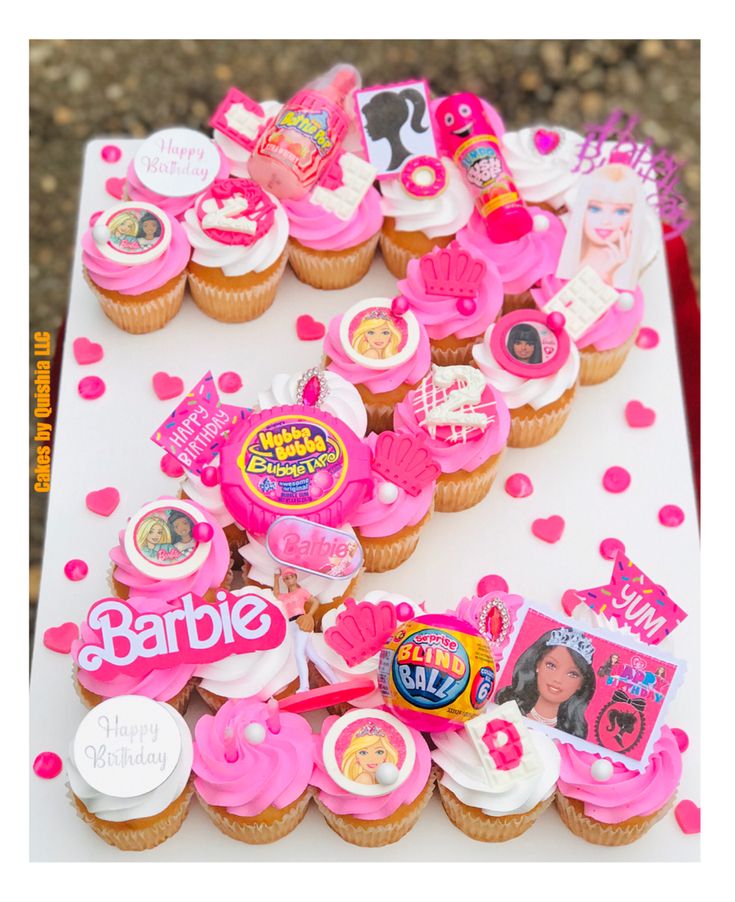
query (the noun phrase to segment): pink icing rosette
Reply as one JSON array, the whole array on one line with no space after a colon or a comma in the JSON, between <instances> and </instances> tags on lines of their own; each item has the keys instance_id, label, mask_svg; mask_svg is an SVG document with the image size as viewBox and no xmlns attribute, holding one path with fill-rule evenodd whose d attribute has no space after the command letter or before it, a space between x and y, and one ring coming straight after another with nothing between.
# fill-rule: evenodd
<instances>
[{"instance_id":1,"label":"pink icing rosette","mask_svg":"<svg viewBox=\"0 0 736 902\"><path fill-rule=\"evenodd\" d=\"M279 713L280 731L274 734L267 726L268 710L266 704L252 699L228 700L214 716L206 714L197 721L194 731L194 751L193 766L196 792L210 805L226 808L231 814L246 817L255 817L270 807L283 809L299 799L308 786L313 765L311 727L301 715L284 712ZM257 724L265 730L265 740L255 743L248 741L244 732L250 724Z\"/></svg>"},{"instance_id":2,"label":"pink icing rosette","mask_svg":"<svg viewBox=\"0 0 736 902\"><path fill-rule=\"evenodd\" d=\"M613 774L607 781L596 781L591 775L591 765L602 756L592 753L578 750L568 744L555 740L561 755L561 766L558 787L563 795L583 802L585 815L601 823L617 824L633 817L647 817L662 808L675 792L680 781L682 769L682 756L676 739L670 728L663 726L644 771L629 770L623 763L613 762Z\"/></svg>"},{"instance_id":3,"label":"pink icing rosette","mask_svg":"<svg viewBox=\"0 0 736 902\"><path fill-rule=\"evenodd\" d=\"M492 592L481 596L474 595L470 598L462 598L455 609L451 609L447 613L465 620L481 632L488 640L491 647L493 657L497 673L503 658L504 652L509 642L517 612L522 605L524 601L523 596L499 592ZM492 609L496 600L499 600L505 609L508 616L508 621L499 641L499 634L494 632L492 628L494 624Z\"/></svg>"},{"instance_id":4,"label":"pink icing rosette","mask_svg":"<svg viewBox=\"0 0 736 902\"><path fill-rule=\"evenodd\" d=\"M159 288L183 272L189 262L191 247L185 233L178 221L171 219L171 242L163 254L154 260L136 265L127 265L112 261L102 254L93 237L91 226L82 236L82 262L94 283L104 289L127 295L136 296Z\"/></svg>"},{"instance_id":5,"label":"pink icing rosette","mask_svg":"<svg viewBox=\"0 0 736 902\"><path fill-rule=\"evenodd\" d=\"M318 791L318 798L333 814L350 816L367 821L384 819L391 816L403 805L413 803L425 787L429 778L432 764L430 750L423 736L411 727L406 727L410 732L416 748L416 756L412 770L407 779L393 791L383 796L373 797L358 796L340 787L328 774L324 762L322 751L324 740L331 727L339 718L335 716L329 716L324 721L319 735L314 736L314 767L310 782Z\"/></svg>"},{"instance_id":6,"label":"pink icing rosette","mask_svg":"<svg viewBox=\"0 0 736 902\"><path fill-rule=\"evenodd\" d=\"M299 200L284 200L283 204L289 220L289 234L303 245L318 251L339 251L354 247L366 241L377 233L381 228L383 220L380 204L380 195L372 186L363 198L353 216L347 220L341 219L318 204L312 203L308 198Z\"/></svg>"},{"instance_id":7,"label":"pink icing rosette","mask_svg":"<svg viewBox=\"0 0 736 902\"><path fill-rule=\"evenodd\" d=\"M192 207L199 193L180 197L170 197L159 194L147 188L139 179L135 170L135 161L133 160L128 167L124 192L126 197L131 200L137 200L151 203L157 206L173 218L180 219L188 209ZM229 176L230 164L228 159L219 147L215 144L220 160L220 165L215 178L224 179Z\"/></svg>"},{"instance_id":8,"label":"pink icing rosette","mask_svg":"<svg viewBox=\"0 0 736 902\"><path fill-rule=\"evenodd\" d=\"M173 698L183 689L194 674L196 664L183 663L164 669L154 669L142 676L134 676L122 673L110 680L102 680L82 668L77 671L78 682L87 690L104 698L110 698L128 694L145 696L154 700L164 702ZM130 596L128 603L139 614L148 613L162 615L171 610L165 599ZM73 642L71 650L73 660L77 663L80 650L84 644L98 644L100 638L89 626L86 620L80 626L80 638Z\"/></svg>"},{"instance_id":9,"label":"pink icing rosette","mask_svg":"<svg viewBox=\"0 0 736 902\"><path fill-rule=\"evenodd\" d=\"M419 323L419 341L416 352L409 360L385 370L371 369L356 362L344 351L340 337L340 326L343 315L337 315L330 321L324 341L324 354L331 359L327 369L333 371L354 385L362 384L375 394L392 391L403 384L414 385L422 379L430 368L431 352L427 333L423 325Z\"/></svg>"},{"instance_id":10,"label":"pink icing rosette","mask_svg":"<svg viewBox=\"0 0 736 902\"><path fill-rule=\"evenodd\" d=\"M582 349L592 345L596 351L605 351L620 347L632 336L642 321L644 312L644 297L641 289L638 285L633 293L634 303L630 310L622 310L616 303L604 313L576 342L577 347ZM568 280L561 280L552 274L542 279L539 287L532 290L532 297L539 308L543 309L550 299L565 286Z\"/></svg>"},{"instance_id":11,"label":"pink icing rosette","mask_svg":"<svg viewBox=\"0 0 736 902\"><path fill-rule=\"evenodd\" d=\"M489 238L482 218L476 210L467 225L457 235L457 242L471 253L478 255L497 268L506 294L520 294L528 290L544 277L555 272L566 233L564 225L558 217L537 207L528 207L533 218L542 217L548 222L548 228L540 230L536 228L518 240L500 244L492 242Z\"/></svg>"}]
</instances>

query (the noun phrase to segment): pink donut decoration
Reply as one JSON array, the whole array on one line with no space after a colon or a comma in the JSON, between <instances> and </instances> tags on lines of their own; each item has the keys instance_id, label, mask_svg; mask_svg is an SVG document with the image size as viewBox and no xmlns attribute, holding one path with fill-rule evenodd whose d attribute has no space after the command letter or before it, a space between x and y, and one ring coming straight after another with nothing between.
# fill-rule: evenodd
<instances>
[{"instance_id":1,"label":"pink donut decoration","mask_svg":"<svg viewBox=\"0 0 736 902\"><path fill-rule=\"evenodd\" d=\"M402 187L410 196L418 198L433 197L441 193L447 185L447 173L441 160L435 157L427 156L417 156L407 162L402 169L399 177ZM429 170L433 176L433 180L428 184L422 184L416 180L417 173Z\"/></svg>"}]
</instances>

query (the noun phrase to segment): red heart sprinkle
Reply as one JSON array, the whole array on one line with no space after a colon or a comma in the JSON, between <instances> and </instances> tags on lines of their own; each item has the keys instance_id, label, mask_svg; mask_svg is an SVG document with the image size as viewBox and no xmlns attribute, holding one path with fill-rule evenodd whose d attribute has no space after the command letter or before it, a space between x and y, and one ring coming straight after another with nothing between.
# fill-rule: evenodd
<instances>
[{"instance_id":1,"label":"red heart sprinkle","mask_svg":"<svg viewBox=\"0 0 736 902\"><path fill-rule=\"evenodd\" d=\"M113 487L106 487L100 490L90 492L86 495L85 504L90 511L105 517L110 516L118 506L120 499L119 491Z\"/></svg>"},{"instance_id":2,"label":"red heart sprinkle","mask_svg":"<svg viewBox=\"0 0 736 902\"><path fill-rule=\"evenodd\" d=\"M539 128L534 134L533 138L535 146L539 153L545 156L554 151L560 142L560 137L559 133Z\"/></svg>"},{"instance_id":3,"label":"red heart sprinkle","mask_svg":"<svg viewBox=\"0 0 736 902\"><path fill-rule=\"evenodd\" d=\"M655 422L656 414L654 410L646 407L639 401L634 400L627 403L625 410L625 417L629 426L633 428L646 428L650 426Z\"/></svg>"},{"instance_id":4,"label":"red heart sprinkle","mask_svg":"<svg viewBox=\"0 0 736 902\"><path fill-rule=\"evenodd\" d=\"M126 180L125 178L119 178L111 177L106 180L105 184L105 188L108 194L119 200L123 200L124 188Z\"/></svg>"},{"instance_id":5,"label":"red heart sprinkle","mask_svg":"<svg viewBox=\"0 0 736 902\"><path fill-rule=\"evenodd\" d=\"M161 400L169 400L182 394L184 390L183 380L176 376L171 376L161 371L154 374L152 381L154 390L157 396Z\"/></svg>"},{"instance_id":6,"label":"red heart sprinkle","mask_svg":"<svg viewBox=\"0 0 736 902\"><path fill-rule=\"evenodd\" d=\"M309 314L298 316L296 324L296 329L298 338L303 341L312 341L321 339L325 335L326 329L324 324L314 320Z\"/></svg>"},{"instance_id":7,"label":"red heart sprinkle","mask_svg":"<svg viewBox=\"0 0 736 902\"><path fill-rule=\"evenodd\" d=\"M533 521L532 526L532 533L538 538L548 543L553 544L557 542L561 537L563 533L565 525L565 520L560 516L554 515L547 518L539 518Z\"/></svg>"},{"instance_id":8,"label":"red heart sprinkle","mask_svg":"<svg viewBox=\"0 0 736 902\"><path fill-rule=\"evenodd\" d=\"M102 345L91 341L85 337L79 337L73 341L73 352L76 362L81 365L86 365L95 363L103 359L104 354Z\"/></svg>"},{"instance_id":9,"label":"red heart sprinkle","mask_svg":"<svg viewBox=\"0 0 736 902\"><path fill-rule=\"evenodd\" d=\"M685 799L678 803L675 809L675 817L679 826L684 834L696 834L701 832L701 809L691 800Z\"/></svg>"},{"instance_id":10,"label":"red heart sprinkle","mask_svg":"<svg viewBox=\"0 0 736 902\"><path fill-rule=\"evenodd\" d=\"M51 627L45 630L43 637L43 643L45 647L52 651L62 654L68 654L71 650L72 642L79 638L79 634L78 625L73 622L66 622L57 627Z\"/></svg>"}]
</instances>

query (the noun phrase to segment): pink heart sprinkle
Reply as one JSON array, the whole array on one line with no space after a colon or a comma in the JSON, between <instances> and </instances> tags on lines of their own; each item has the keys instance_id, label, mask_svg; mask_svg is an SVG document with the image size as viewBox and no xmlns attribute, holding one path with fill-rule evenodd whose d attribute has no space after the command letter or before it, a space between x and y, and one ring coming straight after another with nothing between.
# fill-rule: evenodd
<instances>
[{"instance_id":1,"label":"pink heart sprinkle","mask_svg":"<svg viewBox=\"0 0 736 902\"><path fill-rule=\"evenodd\" d=\"M625 553L625 547L623 542L616 538L609 537L602 540L599 547L599 551L602 557L606 560L614 560L618 551Z\"/></svg>"},{"instance_id":2,"label":"pink heart sprinkle","mask_svg":"<svg viewBox=\"0 0 736 902\"><path fill-rule=\"evenodd\" d=\"M538 151L541 155L545 156L554 151L559 144L560 140L560 135L556 132L539 128L535 132L533 138L535 146Z\"/></svg>"},{"instance_id":3,"label":"pink heart sprinkle","mask_svg":"<svg viewBox=\"0 0 736 902\"><path fill-rule=\"evenodd\" d=\"M85 337L79 337L73 341L73 354L77 363L81 365L86 365L96 363L103 359L104 354L102 345L91 341Z\"/></svg>"},{"instance_id":4,"label":"pink heart sprinkle","mask_svg":"<svg viewBox=\"0 0 736 902\"><path fill-rule=\"evenodd\" d=\"M624 467L614 466L607 469L604 474L602 480L605 490L611 493L620 493L626 490L629 486L631 482L631 475Z\"/></svg>"},{"instance_id":5,"label":"pink heart sprinkle","mask_svg":"<svg viewBox=\"0 0 736 902\"><path fill-rule=\"evenodd\" d=\"M321 339L325 335L326 329L324 324L314 320L310 315L306 314L298 317L296 323L296 330L298 338L303 341L312 341Z\"/></svg>"},{"instance_id":6,"label":"pink heart sprinkle","mask_svg":"<svg viewBox=\"0 0 736 902\"><path fill-rule=\"evenodd\" d=\"M530 496L534 492L532 481L526 474L520 473L515 473L508 477L505 483L505 490L511 497L518 498L522 498Z\"/></svg>"},{"instance_id":7,"label":"pink heart sprinkle","mask_svg":"<svg viewBox=\"0 0 736 902\"><path fill-rule=\"evenodd\" d=\"M183 380L179 377L169 375L162 370L154 374L152 381L154 390L157 396L161 400L169 400L182 394L184 390Z\"/></svg>"},{"instance_id":8,"label":"pink heart sprinkle","mask_svg":"<svg viewBox=\"0 0 736 902\"><path fill-rule=\"evenodd\" d=\"M478 596L483 596L498 592L506 595L509 591L508 584L504 578L499 575L493 574L489 574L482 577L477 584L476 592Z\"/></svg>"},{"instance_id":9,"label":"pink heart sprinkle","mask_svg":"<svg viewBox=\"0 0 736 902\"><path fill-rule=\"evenodd\" d=\"M563 610L567 616L572 616L573 612L581 602L581 597L573 590L566 590L563 594L561 602Z\"/></svg>"},{"instance_id":10,"label":"pink heart sprinkle","mask_svg":"<svg viewBox=\"0 0 736 902\"><path fill-rule=\"evenodd\" d=\"M564 519L561 516L553 515L548 518L539 518L533 521L531 529L533 534L538 538L548 543L553 544L557 542L561 537L563 533L565 525Z\"/></svg>"},{"instance_id":11,"label":"pink heart sprinkle","mask_svg":"<svg viewBox=\"0 0 736 902\"><path fill-rule=\"evenodd\" d=\"M111 177L106 180L105 184L105 188L108 194L114 198L119 200L123 200L125 181L126 183L126 178L121 178Z\"/></svg>"},{"instance_id":12,"label":"pink heart sprinkle","mask_svg":"<svg viewBox=\"0 0 736 902\"><path fill-rule=\"evenodd\" d=\"M659 511L658 516L660 523L664 526L672 528L681 525L685 518L683 510L678 505L664 505Z\"/></svg>"},{"instance_id":13,"label":"pink heart sprinkle","mask_svg":"<svg viewBox=\"0 0 736 902\"><path fill-rule=\"evenodd\" d=\"M701 809L691 800L686 799L679 802L675 808L675 818L683 833L688 834L697 834L701 832Z\"/></svg>"},{"instance_id":14,"label":"pink heart sprinkle","mask_svg":"<svg viewBox=\"0 0 736 902\"><path fill-rule=\"evenodd\" d=\"M86 400L93 400L99 398L105 393L106 387L104 382L100 377L94 376L88 376L79 381L78 388L78 392L81 397Z\"/></svg>"},{"instance_id":15,"label":"pink heart sprinkle","mask_svg":"<svg viewBox=\"0 0 736 902\"><path fill-rule=\"evenodd\" d=\"M63 766L63 762L59 755L53 752L43 752L35 757L32 767L34 772L39 778L46 779L53 779L61 773Z\"/></svg>"},{"instance_id":16,"label":"pink heart sprinkle","mask_svg":"<svg viewBox=\"0 0 736 902\"><path fill-rule=\"evenodd\" d=\"M72 643L79 638L79 634L78 625L73 622L66 622L57 627L50 627L46 629L43 635L43 643L45 647L52 651L62 654L67 654L71 651Z\"/></svg>"},{"instance_id":17,"label":"pink heart sprinkle","mask_svg":"<svg viewBox=\"0 0 736 902\"><path fill-rule=\"evenodd\" d=\"M689 736L683 729L674 727L670 729L675 738L679 749L682 754L689 748Z\"/></svg>"},{"instance_id":18,"label":"pink heart sprinkle","mask_svg":"<svg viewBox=\"0 0 736 902\"><path fill-rule=\"evenodd\" d=\"M116 145L110 144L104 146L101 150L101 156L102 160L108 163L116 163L122 156L122 151L120 147Z\"/></svg>"},{"instance_id":19,"label":"pink heart sprinkle","mask_svg":"<svg viewBox=\"0 0 736 902\"><path fill-rule=\"evenodd\" d=\"M625 417L629 426L633 428L646 428L650 426L655 422L656 414L654 410L646 407L639 401L634 400L627 403L625 410Z\"/></svg>"},{"instance_id":20,"label":"pink heart sprinkle","mask_svg":"<svg viewBox=\"0 0 736 902\"><path fill-rule=\"evenodd\" d=\"M185 473L184 469L180 462L171 454L165 453L161 459L160 464L160 468L165 475L174 478L179 478Z\"/></svg>"},{"instance_id":21,"label":"pink heart sprinkle","mask_svg":"<svg viewBox=\"0 0 736 902\"><path fill-rule=\"evenodd\" d=\"M119 491L113 487L105 487L103 489L89 492L86 496L85 503L88 509L92 512L104 517L110 516L118 506L120 499Z\"/></svg>"},{"instance_id":22,"label":"pink heart sprinkle","mask_svg":"<svg viewBox=\"0 0 736 902\"><path fill-rule=\"evenodd\" d=\"M64 569L65 576L71 581L79 581L84 579L88 573L88 565L84 560L78 559L71 559L65 564Z\"/></svg>"},{"instance_id":23,"label":"pink heart sprinkle","mask_svg":"<svg viewBox=\"0 0 736 902\"><path fill-rule=\"evenodd\" d=\"M224 393L234 393L241 389L243 384L242 380L239 374L233 371L229 371L221 374L218 379L218 388Z\"/></svg>"},{"instance_id":24,"label":"pink heart sprinkle","mask_svg":"<svg viewBox=\"0 0 736 902\"><path fill-rule=\"evenodd\" d=\"M640 329L635 342L637 346L642 349L652 349L658 346L660 339L659 334L654 328L644 327Z\"/></svg>"}]
</instances>

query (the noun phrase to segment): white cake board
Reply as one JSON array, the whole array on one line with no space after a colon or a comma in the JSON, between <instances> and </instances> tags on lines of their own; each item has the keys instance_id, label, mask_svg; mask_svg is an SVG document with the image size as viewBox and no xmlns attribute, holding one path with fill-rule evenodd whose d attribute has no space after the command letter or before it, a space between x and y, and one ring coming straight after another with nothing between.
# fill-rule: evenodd
<instances>
[{"instance_id":1,"label":"white cake board","mask_svg":"<svg viewBox=\"0 0 736 902\"><path fill-rule=\"evenodd\" d=\"M658 330L661 340L656 350L633 349L622 371L605 385L580 389L568 422L556 439L536 449L508 449L489 497L468 512L435 515L424 531L414 557L392 573L363 577L360 592L381 588L426 601L428 610L442 611L473 590L480 575L500 572L515 592L556 607L564 589L597 586L609 580L611 564L598 555L599 542L609 535L621 539L634 560L690 614L673 636L668 650L689 662L685 683L670 709L669 724L686 730L690 738L678 798L699 801L699 536L665 260L662 253L641 281L647 301L644 324ZM31 754L53 750L64 757L85 710L73 689L70 657L53 653L42 645L43 630L69 620L81 622L91 602L107 594L108 553L128 515L159 494L174 494L179 484L159 471L160 450L147 438L177 402L157 400L150 381L159 369L182 378L187 389L207 370L240 372L245 387L225 400L249 405L276 373L300 371L319 362L322 344L297 340L294 321L305 312L324 322L363 297L395 295L395 281L378 258L361 284L340 292L320 292L303 285L287 270L273 307L257 321L240 325L224 325L204 316L188 298L177 317L162 331L142 336L127 335L108 322L83 279L78 251L74 264L55 433L52 480L31 682ZM416 827L397 844L377 850L360 849L343 842L329 828L313 805L295 833L270 846L245 846L220 834L196 803L179 833L157 849L135 855L106 846L76 815L68 797L64 774L48 782L31 775L31 860L270 861L288 860L431 861L695 861L699 855L699 837L683 835L671 812L640 841L629 847L603 848L581 841L564 827L553 806L526 835L502 845L473 842L448 822L436 793ZM109 140L92 140L87 148L79 218L80 234L93 212L112 204L103 187L107 178L123 176L139 141L117 140L124 157L114 165L101 161L100 150ZM105 519L86 510L85 494L108 485L118 487L122 502L113 516ZM561 514L568 525L556 545L543 544L529 531L533 519ZM631 430L624 420L624 404L636 398L657 411L654 427ZM72 354L72 341L81 335L104 345L104 360L92 366L78 366ZM601 486L602 473L611 465L625 466L632 474L631 488L621 495L608 494ZM520 471L529 474L536 490L527 499L512 499L502 488L508 475ZM107 392L95 401L83 401L76 392L79 379L93 373L106 380ZM686 517L680 528L668 529L658 523L657 511L668 502L681 505ZM73 557L89 563L88 578L77 583L66 580L62 568ZM197 700L186 715L191 726L206 708Z\"/></svg>"}]
</instances>

